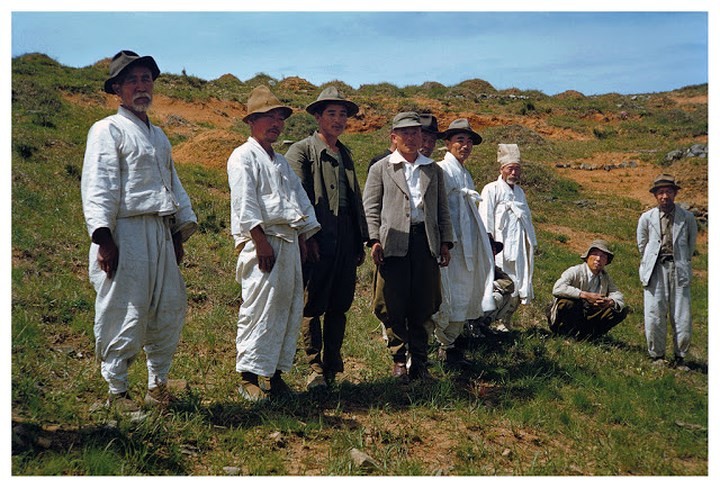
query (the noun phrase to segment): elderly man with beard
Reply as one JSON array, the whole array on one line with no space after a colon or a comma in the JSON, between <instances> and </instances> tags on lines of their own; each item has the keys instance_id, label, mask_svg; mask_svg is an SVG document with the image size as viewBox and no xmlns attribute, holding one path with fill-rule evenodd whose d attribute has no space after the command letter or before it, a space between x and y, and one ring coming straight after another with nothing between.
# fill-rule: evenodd
<instances>
[{"instance_id":1,"label":"elderly man with beard","mask_svg":"<svg viewBox=\"0 0 720 488\"><path fill-rule=\"evenodd\" d=\"M118 112L94 124L89 132L83 166L81 189L84 216L91 239L89 275L97 294L94 329L97 355L101 363L101 372L109 387L108 405L126 411L138 409L129 392L128 366L142 348L145 352L148 374L148 389L145 399L146 406L168 406L173 398L167 386L171 362L179 340L187 307L185 285L178 266L184 255L183 244L197 228L197 220L188 197L179 179L172 159L170 143L162 130L151 123L147 114L152 101L154 82L160 72L153 58L122 50L110 62L110 77L103 86L105 91L121 98Z\"/></svg>"},{"instance_id":2,"label":"elderly man with beard","mask_svg":"<svg viewBox=\"0 0 720 488\"><path fill-rule=\"evenodd\" d=\"M248 101L248 113L242 120L250 126L251 135L245 143L234 150L226 163L231 196L231 230L239 253L235 279L241 284L243 300L238 313L236 344L236 370L241 376L239 392L242 397L253 402L265 399L268 393L260 386L259 377L269 378L269 394L274 397L285 395L291 392L281 375L292 367L302 318L303 304L302 262L306 253L306 240L318 231L320 227L311 204L301 182L284 157L273 149L272 144L277 141L284 127L284 122L292 113L292 108L283 105L265 86L259 86L251 92Z\"/></svg>"},{"instance_id":3,"label":"elderly man with beard","mask_svg":"<svg viewBox=\"0 0 720 488\"><path fill-rule=\"evenodd\" d=\"M474 146L482 142L482 137L472 129L467 119L462 118L453 121L442 135L448 150L443 160L437 163L443 171L444 183L455 236L455 244L450 253L451 257L450 264L441 270L442 293L443 301L439 311L433 317L435 325L434 333L439 344L438 359L451 367L461 366L466 363L456 342L463 330L466 321L482 317L484 313L495 308L493 295L494 261L493 251L483 222L478 211L480 196L476 190L471 175L465 166Z\"/></svg>"},{"instance_id":4,"label":"elderly man with beard","mask_svg":"<svg viewBox=\"0 0 720 488\"><path fill-rule=\"evenodd\" d=\"M500 174L497 180L486 185L481 192L480 214L487 230L495 240L503 244L503 251L496 256L496 264L513 279L515 286L512 302L508 307L508 318L519 304L528 304L534 297L532 281L534 266L534 255L537 242L530 210L524 192L520 186L520 180L522 171L519 147L515 144L498 144L497 160L500 165ZM507 331L512 327L508 322L498 324L498 330Z\"/></svg>"}]
</instances>

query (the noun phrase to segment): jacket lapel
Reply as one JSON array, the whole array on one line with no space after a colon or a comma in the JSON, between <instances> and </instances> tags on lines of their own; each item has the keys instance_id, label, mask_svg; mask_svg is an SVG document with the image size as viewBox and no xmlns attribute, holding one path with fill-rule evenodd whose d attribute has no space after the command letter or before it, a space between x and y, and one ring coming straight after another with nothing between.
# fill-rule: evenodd
<instances>
[{"instance_id":1,"label":"jacket lapel","mask_svg":"<svg viewBox=\"0 0 720 488\"><path fill-rule=\"evenodd\" d=\"M404 173L404 166L401 162L396 164L392 163L388 160L386 164L391 178L402 192L409 197L410 195L409 189Z\"/></svg>"}]
</instances>

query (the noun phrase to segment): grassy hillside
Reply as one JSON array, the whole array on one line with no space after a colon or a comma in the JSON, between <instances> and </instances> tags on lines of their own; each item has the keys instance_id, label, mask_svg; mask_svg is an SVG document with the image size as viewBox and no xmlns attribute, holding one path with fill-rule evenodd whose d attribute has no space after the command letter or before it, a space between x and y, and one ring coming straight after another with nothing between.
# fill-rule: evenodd
<instances>
[{"instance_id":1,"label":"grassy hillside","mask_svg":"<svg viewBox=\"0 0 720 488\"><path fill-rule=\"evenodd\" d=\"M91 407L105 396L106 388L93 355L94 292L87 279L88 239L81 210L79 186L86 133L92 122L116 110L116 100L100 92L108 60L78 70L36 53L12 60L12 472L16 475L282 475L708 475L708 317L707 230L702 224L692 286L694 333L688 372L652 367L646 357L642 323L642 293L637 274L639 259L634 241L637 217L653 201L646 188L659 171L673 171L684 186L679 198L703 213L707 204L707 159L694 157L665 161L667 152L707 143L707 86L690 86L669 93L587 96L571 91L551 97L536 91L498 90L480 79L448 87L430 81L419 86L365 85L355 90L337 81L362 110L342 139L352 150L363 181L368 160L386 147L389 120L400 109L431 109L443 128L456 117L468 117L485 142L474 149L469 166L478 187L496 178L495 148L498 142L518 142L525 160L524 181L539 239L535 276L536 301L518 310L514 333L471 344L468 354L474 366L461 374L432 367L437 383L397 387L389 378L390 359L370 309L372 268L368 261L362 266L344 349L348 380L323 396L303 392L306 371L301 354L287 379L299 393L295 399L253 407L238 397L234 339L241 287L234 281L235 255L229 230L229 195L224 165L231 150L248 136L241 118L248 92L259 82L271 84L275 93L295 110L283 138L298 140L314 127L303 109L321 89L295 77L276 81L262 74L243 82L229 74L213 81L165 73L156 84L157 99L150 116L173 141L179 172L199 218L200 230L188 243L182 269L188 288L190 310L171 374L190 383L177 409L136 419L111 417ZM553 283L595 236L611 240L617 254L609 270L632 308L627 320L601 341L578 342L550 336L543 314ZM131 368L134 396L144 396L145 371L142 359ZM575 169L581 164L599 164L634 162L608 171ZM376 464L357 465L350 456L353 447L371 455Z\"/></svg>"}]
</instances>

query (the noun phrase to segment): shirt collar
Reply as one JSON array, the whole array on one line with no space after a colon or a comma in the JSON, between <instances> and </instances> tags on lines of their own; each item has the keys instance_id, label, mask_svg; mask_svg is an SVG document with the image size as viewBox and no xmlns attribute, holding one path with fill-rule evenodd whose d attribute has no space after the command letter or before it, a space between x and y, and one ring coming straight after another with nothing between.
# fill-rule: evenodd
<instances>
[{"instance_id":1,"label":"shirt collar","mask_svg":"<svg viewBox=\"0 0 720 488\"><path fill-rule=\"evenodd\" d=\"M434 161L418 152L418 156L416 160L412 163L408 162L399 152L400 151L395 150L390 156L389 162L393 164L397 164L401 163L406 164L412 164L417 166L430 164Z\"/></svg>"}]
</instances>

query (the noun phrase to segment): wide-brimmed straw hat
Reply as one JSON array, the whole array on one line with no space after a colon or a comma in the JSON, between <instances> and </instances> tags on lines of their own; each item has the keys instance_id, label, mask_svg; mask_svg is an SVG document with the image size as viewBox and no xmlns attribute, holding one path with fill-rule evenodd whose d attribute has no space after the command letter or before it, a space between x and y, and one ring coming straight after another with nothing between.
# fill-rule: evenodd
<instances>
[{"instance_id":1,"label":"wide-brimmed straw hat","mask_svg":"<svg viewBox=\"0 0 720 488\"><path fill-rule=\"evenodd\" d=\"M459 118L451 122L446 130L441 134L442 138L446 140L456 134L461 133L466 133L470 135L472 142L476 145L482 143L482 138L479 134L472 130L468 120L465 118Z\"/></svg>"},{"instance_id":2,"label":"wide-brimmed straw hat","mask_svg":"<svg viewBox=\"0 0 720 488\"><path fill-rule=\"evenodd\" d=\"M682 188L677 185L674 176L667 174L659 174L655 179L649 191L654 194L659 188L664 187L673 187L676 191Z\"/></svg>"},{"instance_id":3,"label":"wide-brimmed straw hat","mask_svg":"<svg viewBox=\"0 0 720 488\"><path fill-rule=\"evenodd\" d=\"M583 255L580 256L583 261L585 261L592 250L593 249L597 249L605 253L608 257L607 264L611 263L615 255L610 250L607 241L600 239L595 239L590 245Z\"/></svg>"},{"instance_id":4,"label":"wide-brimmed straw hat","mask_svg":"<svg viewBox=\"0 0 720 488\"><path fill-rule=\"evenodd\" d=\"M322 113L326 105L333 103L343 105L347 110L348 117L352 117L358 113L359 109L358 105L351 101L346 99L342 93L334 86L330 85L323 90L319 95L317 99L306 107L307 112L313 115Z\"/></svg>"},{"instance_id":5,"label":"wide-brimmed straw hat","mask_svg":"<svg viewBox=\"0 0 720 488\"><path fill-rule=\"evenodd\" d=\"M247 114L242 120L247 123L249 118L255 114L264 114L276 109L282 109L283 114L285 119L291 116L293 112L292 108L284 105L273 95L268 87L264 85L259 85L250 93L247 104Z\"/></svg>"},{"instance_id":6,"label":"wide-brimmed straw hat","mask_svg":"<svg viewBox=\"0 0 720 488\"><path fill-rule=\"evenodd\" d=\"M160 71L154 59L150 56L140 56L135 52L127 50L122 50L115 55L111 61L109 70L110 78L105 81L104 86L104 91L111 94L115 93L112 86L117 80L125 69L129 68L131 65L140 64L149 68L151 72L153 81L159 76Z\"/></svg>"}]
</instances>

